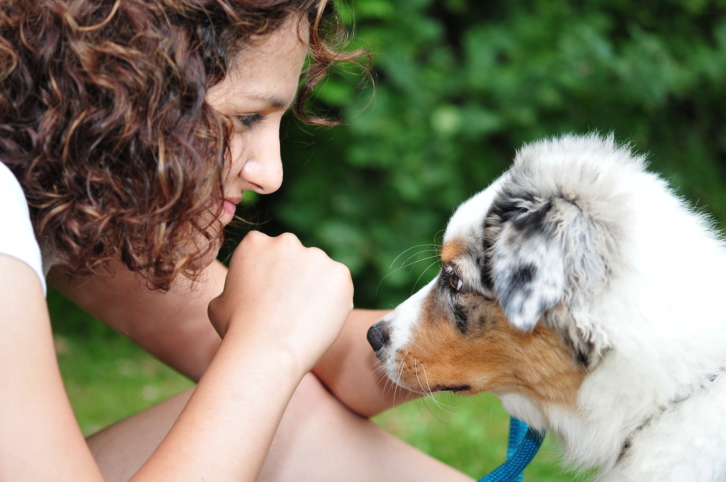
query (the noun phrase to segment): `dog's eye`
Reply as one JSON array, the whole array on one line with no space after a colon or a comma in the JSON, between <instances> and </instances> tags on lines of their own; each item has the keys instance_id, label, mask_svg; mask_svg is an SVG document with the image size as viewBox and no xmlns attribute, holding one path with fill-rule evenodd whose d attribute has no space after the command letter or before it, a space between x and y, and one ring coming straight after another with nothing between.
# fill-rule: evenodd
<instances>
[{"instance_id":1,"label":"dog's eye","mask_svg":"<svg viewBox=\"0 0 726 482\"><path fill-rule=\"evenodd\" d=\"M446 265L443 270L443 281L447 282L450 286L455 292L460 292L464 287L464 283L457 273L454 267L450 265Z\"/></svg>"},{"instance_id":2,"label":"dog's eye","mask_svg":"<svg viewBox=\"0 0 726 482\"><path fill-rule=\"evenodd\" d=\"M463 286L463 282L459 277L452 273L449 277L449 283L452 288L456 291L460 291Z\"/></svg>"}]
</instances>

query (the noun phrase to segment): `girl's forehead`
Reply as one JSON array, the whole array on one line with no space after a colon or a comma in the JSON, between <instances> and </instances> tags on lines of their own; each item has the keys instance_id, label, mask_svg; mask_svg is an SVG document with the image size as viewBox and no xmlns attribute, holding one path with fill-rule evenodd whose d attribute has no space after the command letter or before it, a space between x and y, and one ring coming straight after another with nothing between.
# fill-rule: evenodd
<instances>
[{"instance_id":1,"label":"girl's forehead","mask_svg":"<svg viewBox=\"0 0 726 482\"><path fill-rule=\"evenodd\" d=\"M296 93L301 72L308 48L307 40L308 34L307 22L294 18L284 23L280 28L268 35L254 39L244 47L231 63L229 71L224 80L209 90L207 100L209 104L221 111L232 110L240 103L247 105L264 103L274 108L287 107L293 102Z\"/></svg>"}]
</instances>

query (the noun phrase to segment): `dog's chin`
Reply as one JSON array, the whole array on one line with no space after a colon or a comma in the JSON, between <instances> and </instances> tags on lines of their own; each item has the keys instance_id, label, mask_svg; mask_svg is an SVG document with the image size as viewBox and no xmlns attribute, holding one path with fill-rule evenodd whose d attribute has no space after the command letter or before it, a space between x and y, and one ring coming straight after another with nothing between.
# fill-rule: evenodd
<instances>
[{"instance_id":1,"label":"dog's chin","mask_svg":"<svg viewBox=\"0 0 726 482\"><path fill-rule=\"evenodd\" d=\"M409 391L423 395L439 392L450 392L465 395L470 395L478 393L482 391L479 387L475 388L464 380L440 380L431 379L424 369L412 371L393 357L390 353L385 350L380 350L375 353L388 379L395 384Z\"/></svg>"}]
</instances>

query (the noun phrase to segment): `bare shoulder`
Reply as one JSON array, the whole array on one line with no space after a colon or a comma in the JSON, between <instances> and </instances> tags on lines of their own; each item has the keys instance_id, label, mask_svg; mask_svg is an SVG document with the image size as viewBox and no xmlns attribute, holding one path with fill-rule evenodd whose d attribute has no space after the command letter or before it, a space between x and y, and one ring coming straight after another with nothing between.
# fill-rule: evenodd
<instances>
[{"instance_id":1,"label":"bare shoulder","mask_svg":"<svg viewBox=\"0 0 726 482\"><path fill-rule=\"evenodd\" d=\"M27 310L35 307L42 311L46 311L42 284L34 269L26 263L15 257L0 253L0 301L0 314L12 309L23 309ZM1 319L8 320L4 315Z\"/></svg>"}]
</instances>

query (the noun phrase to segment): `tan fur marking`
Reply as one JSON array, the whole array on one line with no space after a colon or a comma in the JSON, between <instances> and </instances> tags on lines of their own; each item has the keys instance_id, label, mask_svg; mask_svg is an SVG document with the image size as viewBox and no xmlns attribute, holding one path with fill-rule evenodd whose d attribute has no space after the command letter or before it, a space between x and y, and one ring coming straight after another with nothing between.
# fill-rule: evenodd
<instances>
[{"instance_id":1,"label":"tan fur marking","mask_svg":"<svg viewBox=\"0 0 726 482\"><path fill-rule=\"evenodd\" d=\"M441 256L443 263L450 263L454 259L464 253L466 249L464 243L460 240L454 240L445 244L442 249Z\"/></svg>"},{"instance_id":2,"label":"tan fur marking","mask_svg":"<svg viewBox=\"0 0 726 482\"><path fill-rule=\"evenodd\" d=\"M517 392L536 400L575 405L577 392L586 372L576 365L571 354L554 331L539 325L530 333L524 333L511 326L497 303L485 300L474 294L463 295L461 301L469 314L471 325L464 335L451 320L437 290L432 290L422 306L421 316L411 342L397 354L398 364L402 366L401 383L413 389L424 391L436 390L446 386L467 385L472 389L467 394L486 391L498 394Z\"/></svg>"}]
</instances>

